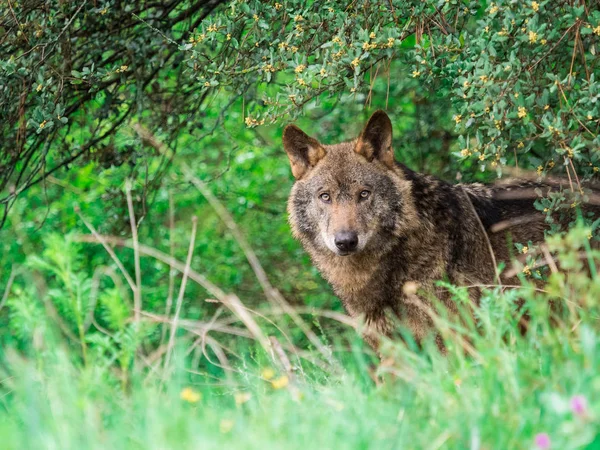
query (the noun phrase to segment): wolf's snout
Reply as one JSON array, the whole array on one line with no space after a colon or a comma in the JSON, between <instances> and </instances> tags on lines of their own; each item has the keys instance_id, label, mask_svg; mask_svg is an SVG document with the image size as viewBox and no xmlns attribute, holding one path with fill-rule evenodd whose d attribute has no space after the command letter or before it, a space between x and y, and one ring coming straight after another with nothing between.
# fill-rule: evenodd
<instances>
[{"instance_id":1,"label":"wolf's snout","mask_svg":"<svg viewBox=\"0 0 600 450\"><path fill-rule=\"evenodd\" d=\"M342 252L352 252L356 250L358 245L358 236L356 232L347 231L343 231L336 234L334 240L336 247Z\"/></svg>"}]
</instances>

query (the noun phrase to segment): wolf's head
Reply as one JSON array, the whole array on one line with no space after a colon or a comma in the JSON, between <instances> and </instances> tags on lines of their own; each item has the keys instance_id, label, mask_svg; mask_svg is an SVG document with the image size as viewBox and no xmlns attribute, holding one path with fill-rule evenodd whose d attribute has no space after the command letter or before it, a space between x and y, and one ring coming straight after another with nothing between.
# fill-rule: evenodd
<instances>
[{"instance_id":1,"label":"wolf's head","mask_svg":"<svg viewBox=\"0 0 600 450\"><path fill-rule=\"evenodd\" d=\"M283 144L290 161L292 172L296 180L288 202L290 221L294 235L315 251L330 251L339 256L350 255L372 250L380 251L389 246L391 237L400 235L416 218L410 194L410 182L405 179L402 171L395 161L392 146L392 125L387 115L382 111L376 111L358 138L354 141L333 145L323 145L294 125L286 126L283 135Z\"/></svg>"}]
</instances>

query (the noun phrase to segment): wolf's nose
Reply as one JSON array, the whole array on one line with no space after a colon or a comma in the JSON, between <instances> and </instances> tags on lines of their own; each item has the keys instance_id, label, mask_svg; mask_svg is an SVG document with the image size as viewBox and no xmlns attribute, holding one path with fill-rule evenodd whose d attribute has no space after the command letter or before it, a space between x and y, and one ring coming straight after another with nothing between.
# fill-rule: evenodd
<instances>
[{"instance_id":1,"label":"wolf's nose","mask_svg":"<svg viewBox=\"0 0 600 450\"><path fill-rule=\"evenodd\" d=\"M356 232L344 231L336 234L334 239L336 247L340 250L346 252L350 252L356 250L358 243L358 236Z\"/></svg>"}]
</instances>

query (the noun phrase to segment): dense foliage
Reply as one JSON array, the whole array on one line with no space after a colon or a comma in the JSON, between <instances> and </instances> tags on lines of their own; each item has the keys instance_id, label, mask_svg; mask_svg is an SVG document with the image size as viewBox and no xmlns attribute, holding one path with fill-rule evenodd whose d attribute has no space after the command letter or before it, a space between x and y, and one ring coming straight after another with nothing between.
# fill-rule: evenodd
<instances>
[{"instance_id":1,"label":"dense foliage","mask_svg":"<svg viewBox=\"0 0 600 450\"><path fill-rule=\"evenodd\" d=\"M594 448L598 443L599 393L598 254L593 245L599 222L580 220L570 233L552 237L543 250L515 243L522 288L489 287L474 320L459 325L438 315L450 355L442 358L430 341L420 350L408 342L388 345L381 363L361 342L334 296L290 234L284 210L292 176L280 143L282 125L293 119L325 143L354 138L374 108L387 109L394 123L396 157L411 167L453 181L491 180L501 175L565 177L569 189L539 202L539 209L577 211L580 183L597 178L600 164L599 10L595 1L325 1L80 1L11 0L0 5L0 205L0 397L0 434L8 447L141 447L251 446L269 441L275 446L304 446L308 435L317 447L544 448L547 437L555 448ZM524 313L531 315L530 333L521 337L518 322ZM449 286L459 304L466 303L466 290ZM548 303L563 303L561 312L549 318ZM545 285L531 285L533 279L547 278Z\"/></svg>"}]
</instances>

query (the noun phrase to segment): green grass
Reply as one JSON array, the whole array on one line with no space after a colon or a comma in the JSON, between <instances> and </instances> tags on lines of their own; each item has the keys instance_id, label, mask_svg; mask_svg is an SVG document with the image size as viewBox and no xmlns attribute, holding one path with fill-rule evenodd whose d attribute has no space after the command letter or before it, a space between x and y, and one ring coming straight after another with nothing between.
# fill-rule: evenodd
<instances>
[{"instance_id":1,"label":"green grass","mask_svg":"<svg viewBox=\"0 0 600 450\"><path fill-rule=\"evenodd\" d=\"M323 331L333 350L331 365L317 349L284 351L290 363L276 351L266 352L242 338L229 337L218 341L227 350L229 370L222 370L203 356L183 356L193 341L184 335L178 337L172 365L165 371L160 358L153 364L139 358L150 351L141 344L129 366L90 338L87 364L75 356L76 350L49 328L37 336L35 331L30 345L20 351L6 349L2 356L0 438L3 448L129 448L152 449L175 448L311 448L536 449L536 435L547 433L553 449L600 448L600 340L598 318L600 285L586 274L586 262L575 257L588 231L576 228L565 240L550 240L550 250L560 249L560 261L565 272L553 274L542 292L527 283L518 290L488 291L476 313L477 324L456 324L437 315L437 323L446 340L448 355L442 355L430 341L419 351L399 342L385 344L383 364L364 348L352 330L343 333ZM514 304L524 298L525 309L532 315L528 334L520 336ZM560 315L549 313L548 300L559 298L569 300ZM253 319L267 334L278 334L260 315L253 313ZM572 408L573 397L585 400L583 411ZM209 351L205 354L214 362L217 355ZM290 325L272 315L283 328ZM599 256L588 250L590 260ZM464 292L457 290L457 302Z\"/></svg>"}]
</instances>

